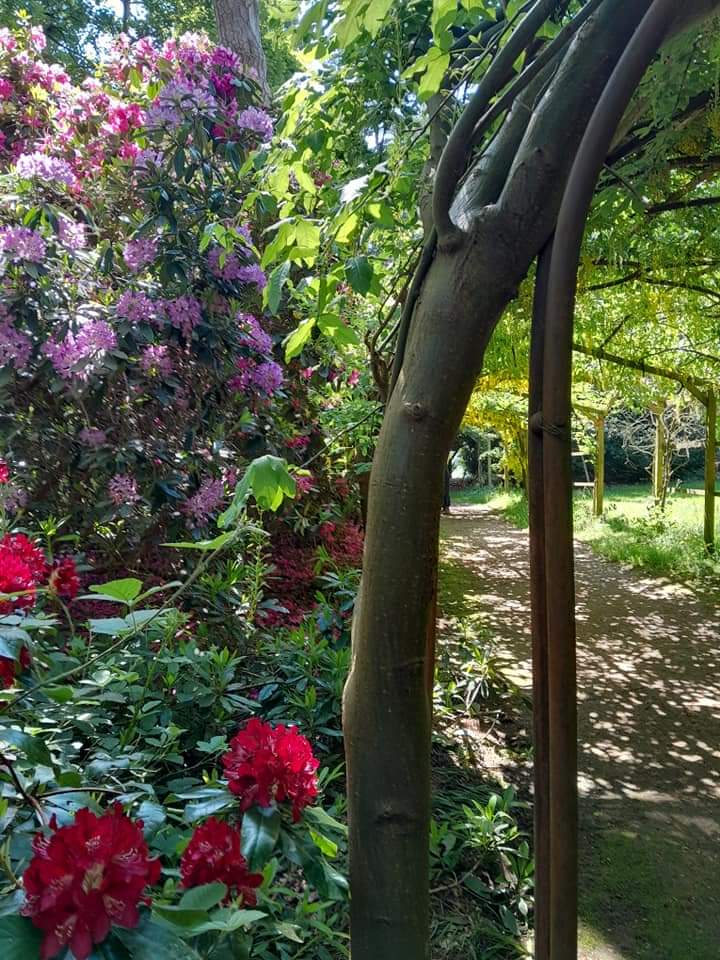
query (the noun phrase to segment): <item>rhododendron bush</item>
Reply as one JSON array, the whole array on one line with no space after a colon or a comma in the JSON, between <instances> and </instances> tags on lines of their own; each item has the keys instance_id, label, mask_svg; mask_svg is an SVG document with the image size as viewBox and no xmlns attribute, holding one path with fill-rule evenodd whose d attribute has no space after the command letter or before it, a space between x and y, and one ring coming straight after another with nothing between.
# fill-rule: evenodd
<instances>
[{"instance_id":1,"label":"rhododendron bush","mask_svg":"<svg viewBox=\"0 0 720 960\"><path fill-rule=\"evenodd\" d=\"M71 555L51 555L39 540L18 532L0 538L0 674L3 690L0 694L0 944L2 957L77 960L117 958L291 957L316 935L321 956L345 957L344 940L326 924L345 925L336 915L347 895L345 878L331 863L345 847L345 827L331 814L343 812L344 799L330 786L339 773L328 729L308 740L297 724L306 718L290 701L275 702L272 664L257 653L246 659L202 639L190 617L174 605L190 584L163 584L144 590L141 581L130 577L80 588L87 578ZM246 515L220 538L215 551L242 541ZM310 625L301 637L285 641L298 652L314 640ZM83 618L79 611L89 600L98 616ZM259 675L265 678L261 689L251 687ZM311 676L321 680L315 663Z\"/></svg>"},{"instance_id":2,"label":"rhododendron bush","mask_svg":"<svg viewBox=\"0 0 720 960\"><path fill-rule=\"evenodd\" d=\"M262 291L267 281L257 259L265 222L253 178L273 129L270 117L254 103L256 86L234 54L197 35L186 35L160 46L118 38L94 76L74 85L59 66L42 61L43 33L28 27L15 34L0 30L0 278L0 403L4 453L15 467L18 494L8 508L28 507L34 516L70 516L74 530L85 533L109 524L132 542L161 540L168 527L203 530L220 511L246 461L263 452L299 451L297 413L306 412L308 384L282 367L276 348L284 332L270 329L262 316Z\"/></svg>"}]
</instances>

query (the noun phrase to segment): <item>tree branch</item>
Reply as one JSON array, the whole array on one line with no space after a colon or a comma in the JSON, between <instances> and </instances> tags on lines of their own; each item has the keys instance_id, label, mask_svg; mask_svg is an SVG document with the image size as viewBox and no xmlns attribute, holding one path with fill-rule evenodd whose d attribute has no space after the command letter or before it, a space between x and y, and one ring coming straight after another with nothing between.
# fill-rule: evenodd
<instances>
[{"instance_id":1,"label":"tree branch","mask_svg":"<svg viewBox=\"0 0 720 960\"><path fill-rule=\"evenodd\" d=\"M490 65L478 88L451 132L438 166L433 197L433 219L441 245L459 232L450 216L450 208L455 190L466 165L471 146L473 130L487 108L490 100L503 85L506 77L517 59L531 42L555 6L556 0L538 0L512 34Z\"/></svg>"}]
</instances>

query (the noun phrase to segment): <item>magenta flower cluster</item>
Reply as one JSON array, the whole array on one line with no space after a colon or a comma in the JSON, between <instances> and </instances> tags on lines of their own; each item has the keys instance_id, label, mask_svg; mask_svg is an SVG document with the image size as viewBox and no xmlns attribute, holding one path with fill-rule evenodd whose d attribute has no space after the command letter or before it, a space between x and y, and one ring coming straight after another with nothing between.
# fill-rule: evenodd
<instances>
[{"instance_id":1,"label":"magenta flower cluster","mask_svg":"<svg viewBox=\"0 0 720 960\"><path fill-rule=\"evenodd\" d=\"M173 373L174 365L166 345L161 344L148 346L141 352L140 363L141 368L146 375L153 377L167 378Z\"/></svg>"},{"instance_id":2,"label":"magenta flower cluster","mask_svg":"<svg viewBox=\"0 0 720 960\"><path fill-rule=\"evenodd\" d=\"M0 303L0 368L13 363L16 370L23 370L28 364L32 350L32 341L27 335L16 328L6 308Z\"/></svg>"},{"instance_id":3,"label":"magenta flower cluster","mask_svg":"<svg viewBox=\"0 0 720 960\"><path fill-rule=\"evenodd\" d=\"M70 332L60 341L48 340L43 348L44 354L49 358L59 375L67 380L76 377L86 377L89 372L89 363L96 361L107 351L115 349L117 345L117 338L115 332L106 321L99 320L86 322L76 334Z\"/></svg>"}]
</instances>

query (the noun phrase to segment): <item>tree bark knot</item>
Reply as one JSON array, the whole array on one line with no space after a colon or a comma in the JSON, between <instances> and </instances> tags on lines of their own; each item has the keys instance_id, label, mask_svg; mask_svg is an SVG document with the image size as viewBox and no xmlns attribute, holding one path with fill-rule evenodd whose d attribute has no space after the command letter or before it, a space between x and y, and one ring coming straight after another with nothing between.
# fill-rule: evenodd
<instances>
[{"instance_id":1,"label":"tree bark knot","mask_svg":"<svg viewBox=\"0 0 720 960\"><path fill-rule=\"evenodd\" d=\"M428 415L428 410L426 406L419 402L410 403L405 401L404 406L405 410L412 419L416 421L423 421Z\"/></svg>"}]
</instances>

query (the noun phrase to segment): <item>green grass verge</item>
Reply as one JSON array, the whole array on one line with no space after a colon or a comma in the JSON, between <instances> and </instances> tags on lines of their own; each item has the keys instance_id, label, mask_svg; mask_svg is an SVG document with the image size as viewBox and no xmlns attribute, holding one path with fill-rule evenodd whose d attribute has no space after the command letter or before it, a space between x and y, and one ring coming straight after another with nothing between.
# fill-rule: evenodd
<instances>
[{"instance_id":1,"label":"green grass verge","mask_svg":"<svg viewBox=\"0 0 720 960\"><path fill-rule=\"evenodd\" d=\"M651 573L686 582L704 582L720 586L720 557L710 558L705 553L702 534L703 520L703 496L689 488L680 488L669 498L664 514L655 509L648 485L607 487L603 519L592 517L590 494L584 490L575 492L575 530L577 538L588 543L597 554L614 561L642 568ZM522 529L528 526L527 500L518 492L503 493L485 488L468 488L454 493L453 504L489 504L503 514L509 522ZM718 506L717 538L720 545L720 502Z\"/></svg>"}]
</instances>

